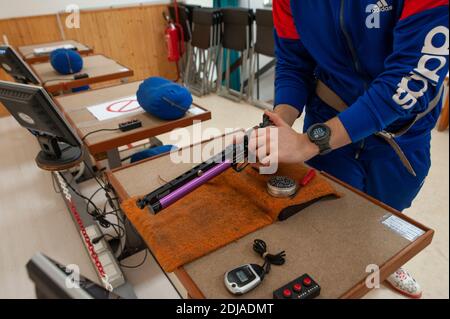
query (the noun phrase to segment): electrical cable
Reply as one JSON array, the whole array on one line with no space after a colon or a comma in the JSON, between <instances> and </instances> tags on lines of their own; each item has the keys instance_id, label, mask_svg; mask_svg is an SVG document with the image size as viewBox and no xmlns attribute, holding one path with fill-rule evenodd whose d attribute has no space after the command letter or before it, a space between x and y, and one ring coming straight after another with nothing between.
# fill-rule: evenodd
<instances>
[{"instance_id":1,"label":"electrical cable","mask_svg":"<svg viewBox=\"0 0 450 319\"><path fill-rule=\"evenodd\" d=\"M112 189L110 185L99 176L95 173L88 163L84 162L85 166L91 174L96 180L100 187L100 188L97 192L103 189L105 193L107 200L103 208L102 215L105 217L110 215L114 215L117 220L117 224L110 221L103 226L108 226L104 228L112 227L115 232L117 236L116 239L120 240L120 244L119 249L115 253L115 255L118 259L122 254L126 245L126 235L125 224L123 220L119 215L119 213L121 210L117 197L111 197L110 192ZM107 205L108 203L113 210L109 212L106 211Z\"/></svg>"},{"instance_id":2,"label":"electrical cable","mask_svg":"<svg viewBox=\"0 0 450 319\"><path fill-rule=\"evenodd\" d=\"M115 128L113 129L101 129L90 132L87 134L82 138L82 142L83 142L87 139L86 138L94 134L101 132L111 132L118 131L121 129L119 128Z\"/></svg>"},{"instance_id":3,"label":"electrical cable","mask_svg":"<svg viewBox=\"0 0 450 319\"><path fill-rule=\"evenodd\" d=\"M105 192L105 197L106 195L108 201L105 205L103 212L107 211L106 210L106 204L109 203L111 207L112 208L116 210L120 210L118 203L118 199L117 197L112 198L109 194L112 188L111 188L110 184L103 180L101 176L98 176L86 161L83 161L83 162L85 166L91 174L96 181L102 190L103 189ZM117 206L113 203L115 199L117 202Z\"/></svg>"},{"instance_id":4,"label":"electrical cable","mask_svg":"<svg viewBox=\"0 0 450 319\"><path fill-rule=\"evenodd\" d=\"M137 265L133 266L125 265L121 263L118 264L121 266L121 267L131 269L135 269L141 267L145 262L148 256L148 249L145 249L145 253L143 261L141 262Z\"/></svg>"},{"instance_id":5,"label":"electrical cable","mask_svg":"<svg viewBox=\"0 0 450 319\"><path fill-rule=\"evenodd\" d=\"M124 248L124 239L126 235L125 229L121 224L120 226L121 220L117 212L121 210L113 208L114 210L110 212L106 212L106 202L104 209L100 210L93 201L93 198L102 190L104 190L104 186L99 183L102 186L94 192L89 198L86 197L85 199L87 203L86 208L87 213L95 219L101 227L106 229L111 227L115 231L116 236L105 234L106 235L111 236L111 238L116 239L120 241L120 246L118 250L114 252L116 257L118 258L122 255ZM116 216L118 222L116 223L110 221L105 218L109 215L113 215ZM91 205L95 212L91 212ZM76 193L78 195L82 194Z\"/></svg>"},{"instance_id":6,"label":"electrical cable","mask_svg":"<svg viewBox=\"0 0 450 319\"><path fill-rule=\"evenodd\" d=\"M89 172L99 185L106 193L108 190L107 185L108 183L104 181L101 177L96 174L95 172L86 161L83 161L83 164L84 162L86 168L87 168Z\"/></svg>"},{"instance_id":7,"label":"electrical cable","mask_svg":"<svg viewBox=\"0 0 450 319\"><path fill-rule=\"evenodd\" d=\"M87 210L87 213L97 221L98 221L101 226L105 228L107 228L112 224L107 220L105 218L105 216L103 216L102 212L95 204L92 200L92 199L85 196L78 191L70 184L68 182L64 175L60 172L59 174L69 188L79 197L85 200L94 208L94 212Z\"/></svg>"},{"instance_id":8,"label":"electrical cable","mask_svg":"<svg viewBox=\"0 0 450 319\"><path fill-rule=\"evenodd\" d=\"M126 246L126 234L125 230L122 230L122 235L117 238L119 241L119 245L117 249L114 254L117 259L119 259L124 253Z\"/></svg>"},{"instance_id":9,"label":"electrical cable","mask_svg":"<svg viewBox=\"0 0 450 319\"><path fill-rule=\"evenodd\" d=\"M72 186L61 172L58 173L60 176L71 190L79 197L85 200L90 201L92 201L87 197L85 196L80 193ZM95 207L98 207L93 203L91 204Z\"/></svg>"},{"instance_id":10,"label":"electrical cable","mask_svg":"<svg viewBox=\"0 0 450 319\"><path fill-rule=\"evenodd\" d=\"M97 244L106 237L109 237L113 240L117 240L118 238L113 236L109 234L102 234L102 235L93 239L92 242L94 245Z\"/></svg>"},{"instance_id":11,"label":"electrical cable","mask_svg":"<svg viewBox=\"0 0 450 319\"><path fill-rule=\"evenodd\" d=\"M116 236L109 234L104 234L94 240L94 245L102 239L107 236L114 240L119 240L119 246L113 253L118 260L125 252L130 250L126 247L126 235L125 222L119 214L121 211L118 201L119 200L116 196L112 196L108 193L111 191L110 185L97 175L88 164L89 163L84 162L85 166L91 173L94 178L100 186L90 197L85 196L78 191L70 184L62 173L59 173L61 177L70 189L79 197L83 199L87 202L86 207L86 211L99 225L105 229L111 227L114 231ZM93 198L102 190L104 189L107 200L102 210L94 203ZM147 250L143 261L139 264L135 266L121 265L125 268L137 268L143 265L147 258ZM111 215L116 216L117 223L111 222L106 218ZM109 203L112 209L111 211L107 211L107 204ZM92 207L93 211L89 211Z\"/></svg>"},{"instance_id":12,"label":"electrical cable","mask_svg":"<svg viewBox=\"0 0 450 319\"><path fill-rule=\"evenodd\" d=\"M93 199L102 189L101 187L94 192L86 203L86 211L92 216L104 216L103 211L102 211L94 204ZM103 218L101 220L97 218L95 218L100 224L103 228L109 228L109 222L107 221ZM94 211L94 213L91 212L90 207L92 204Z\"/></svg>"},{"instance_id":13,"label":"electrical cable","mask_svg":"<svg viewBox=\"0 0 450 319\"><path fill-rule=\"evenodd\" d=\"M267 250L267 245L263 240L257 239L256 239L253 246L253 250L261 256L264 260L265 261L262 267L263 269L264 267L265 275L269 273L271 269L271 265L275 265L279 266L284 264L285 262L285 258L286 254L285 251L280 252L277 254L273 255L268 253Z\"/></svg>"},{"instance_id":14,"label":"electrical cable","mask_svg":"<svg viewBox=\"0 0 450 319\"><path fill-rule=\"evenodd\" d=\"M103 266L103 265L96 252L89 236L87 233L85 226L79 213L76 209L71 210L72 214L78 225L89 252L93 262L100 276L102 282L107 290L113 292L113 287L109 281L108 277ZM64 181L69 188L76 194L81 197L85 197L72 187L72 185L68 183L62 172L57 172ZM73 204L72 200L69 198L67 200Z\"/></svg>"},{"instance_id":15,"label":"electrical cable","mask_svg":"<svg viewBox=\"0 0 450 319\"><path fill-rule=\"evenodd\" d=\"M71 190L78 196L86 201L86 212L97 221L101 227L106 229L110 227L114 230L116 237L108 234L112 238L116 239L120 241L119 249L115 251L115 255L118 259L123 254L126 244L126 233L124 220L119 216L119 212L121 212L120 206L118 202L118 198L116 196L112 197L110 194L111 188L109 184L96 174L86 161L84 161L84 166L92 175L100 187L89 197L83 195L72 187L72 185L68 183L65 177L61 174L63 179ZM94 202L93 198L102 190L103 190L107 199L102 211ZM116 216L117 223L109 221L106 217L112 215ZM111 211L107 211L107 204L109 203L112 209ZM92 207L93 211L90 211Z\"/></svg>"}]
</instances>

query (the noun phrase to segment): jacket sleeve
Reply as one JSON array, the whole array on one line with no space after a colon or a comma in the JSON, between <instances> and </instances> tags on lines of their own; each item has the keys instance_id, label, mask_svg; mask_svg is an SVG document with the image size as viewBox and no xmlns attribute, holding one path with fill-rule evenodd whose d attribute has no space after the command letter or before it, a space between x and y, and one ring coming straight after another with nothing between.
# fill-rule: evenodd
<instances>
[{"instance_id":1,"label":"jacket sleeve","mask_svg":"<svg viewBox=\"0 0 450 319\"><path fill-rule=\"evenodd\" d=\"M290 4L290 0L274 0L273 7L275 30L275 52L277 61L276 65L275 84L275 107L282 104L287 104L296 108L301 114L314 87L314 71L316 64L314 60L303 45L298 34L291 11Z\"/></svg>"},{"instance_id":2,"label":"jacket sleeve","mask_svg":"<svg viewBox=\"0 0 450 319\"><path fill-rule=\"evenodd\" d=\"M426 110L429 104L438 94L448 71L449 53L448 0L404 0L403 13L394 30L393 52L385 61L385 70L372 83L368 90L349 108L340 114L339 117L353 142L359 141L377 132L381 131L400 118L420 113Z\"/></svg>"}]
</instances>

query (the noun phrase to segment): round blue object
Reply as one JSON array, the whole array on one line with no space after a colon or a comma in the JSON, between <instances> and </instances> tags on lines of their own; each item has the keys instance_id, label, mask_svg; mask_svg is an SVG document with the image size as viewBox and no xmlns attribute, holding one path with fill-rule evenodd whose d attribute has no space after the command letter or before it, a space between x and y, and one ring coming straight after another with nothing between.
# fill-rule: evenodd
<instances>
[{"instance_id":1,"label":"round blue object","mask_svg":"<svg viewBox=\"0 0 450 319\"><path fill-rule=\"evenodd\" d=\"M137 99L142 108L149 113L163 120L175 120L183 117L192 105L193 99L191 94L188 89L178 84L164 78L158 77L151 77L144 81L140 86L137 93Z\"/></svg>"},{"instance_id":2,"label":"round blue object","mask_svg":"<svg viewBox=\"0 0 450 319\"><path fill-rule=\"evenodd\" d=\"M52 52L50 56L50 60L51 64L56 71L61 74L66 75L73 74L77 73L81 71L83 67L83 60L79 53L73 50L63 49L57 49Z\"/></svg>"},{"instance_id":3,"label":"round blue object","mask_svg":"<svg viewBox=\"0 0 450 319\"><path fill-rule=\"evenodd\" d=\"M160 146L151 148L137 153L132 156L131 159L131 163L133 163L149 158L172 151L177 149L175 146L171 145L163 145L165 146Z\"/></svg>"}]
</instances>

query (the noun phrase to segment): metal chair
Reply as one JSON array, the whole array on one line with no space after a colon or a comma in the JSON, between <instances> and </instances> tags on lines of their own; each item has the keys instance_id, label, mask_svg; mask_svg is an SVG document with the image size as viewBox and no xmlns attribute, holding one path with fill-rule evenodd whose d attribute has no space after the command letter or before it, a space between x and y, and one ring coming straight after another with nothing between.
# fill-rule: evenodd
<instances>
[{"instance_id":1,"label":"metal chair","mask_svg":"<svg viewBox=\"0 0 450 319\"><path fill-rule=\"evenodd\" d=\"M191 44L188 48L187 62L184 83L195 95L202 96L216 90L214 81L217 76L217 61L220 47L222 31L222 24L221 11L216 9L206 8L196 8L193 12L193 20Z\"/></svg>"},{"instance_id":2,"label":"metal chair","mask_svg":"<svg viewBox=\"0 0 450 319\"><path fill-rule=\"evenodd\" d=\"M261 75L274 67L275 63L275 43L273 34L274 30L273 14L272 10L262 9L257 9L255 14L256 28L256 40L253 52L249 83L250 101L253 105L266 109L273 109L273 105L259 99L259 80ZM260 55L262 55L273 58L272 61L260 69L259 62ZM255 85L256 83L257 89L255 93Z\"/></svg>"},{"instance_id":3,"label":"metal chair","mask_svg":"<svg viewBox=\"0 0 450 319\"><path fill-rule=\"evenodd\" d=\"M222 44L220 48L219 73L217 84L219 88L218 94L224 97L237 101L244 99L244 93L245 83L249 78L249 68L251 61L253 46L253 35L254 13L252 9L238 8L222 8L224 30ZM240 69L240 88L238 92L230 87L231 72ZM231 65L230 50L238 51L241 55L240 62L240 66L234 67ZM225 77L223 77L223 70L225 67ZM227 51L225 62L225 50Z\"/></svg>"}]
</instances>

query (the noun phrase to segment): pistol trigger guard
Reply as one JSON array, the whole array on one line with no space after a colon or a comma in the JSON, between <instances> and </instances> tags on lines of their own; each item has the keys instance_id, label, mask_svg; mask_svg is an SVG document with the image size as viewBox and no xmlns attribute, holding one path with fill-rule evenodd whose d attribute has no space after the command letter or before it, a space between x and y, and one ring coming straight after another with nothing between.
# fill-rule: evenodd
<instances>
[{"instance_id":1,"label":"pistol trigger guard","mask_svg":"<svg viewBox=\"0 0 450 319\"><path fill-rule=\"evenodd\" d=\"M249 164L250 163L246 163L243 165L234 164L232 167L237 173L240 173L246 169L246 168Z\"/></svg>"}]
</instances>

